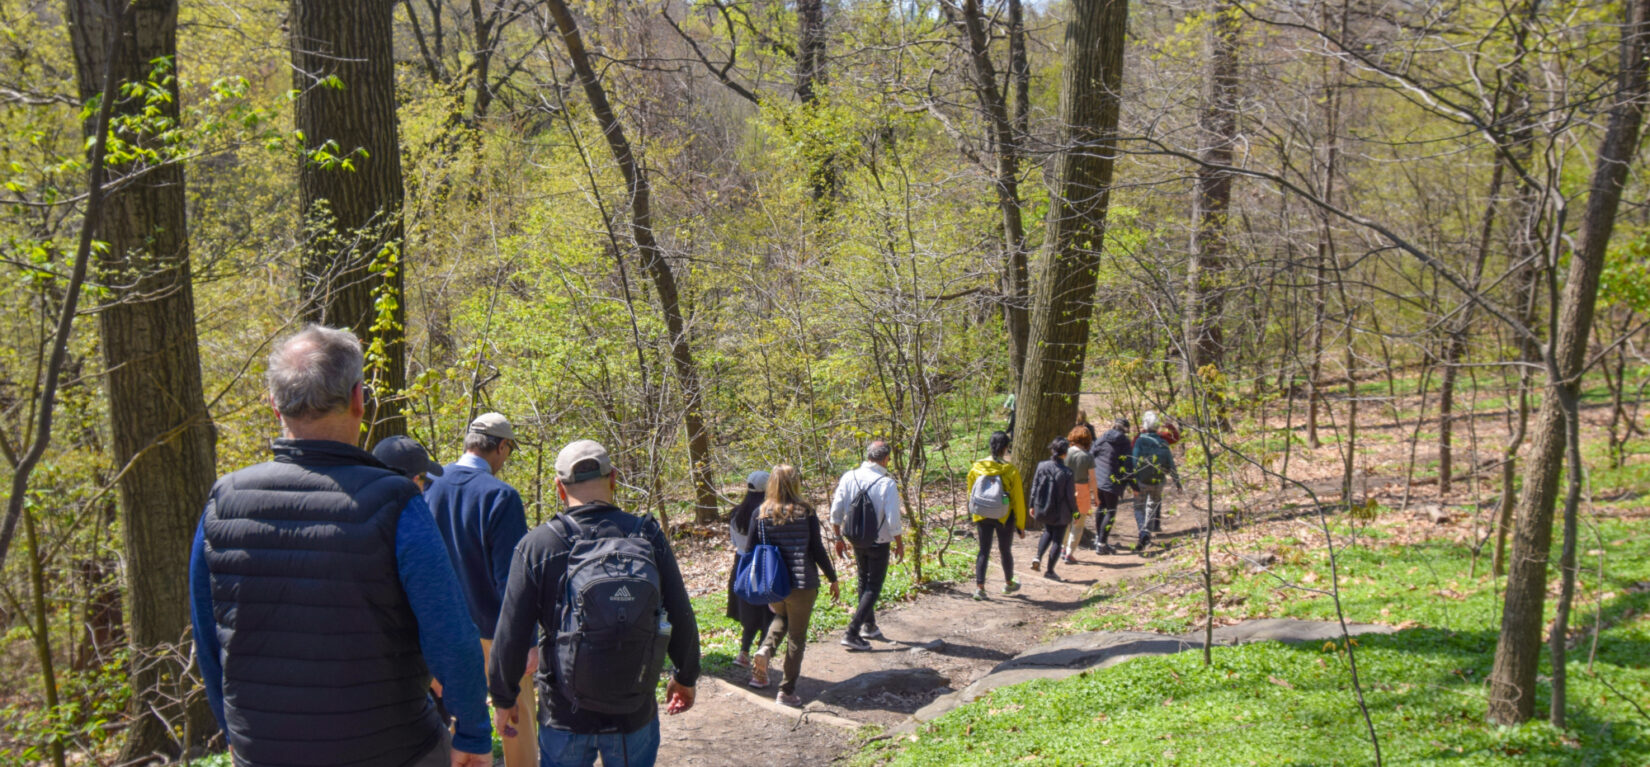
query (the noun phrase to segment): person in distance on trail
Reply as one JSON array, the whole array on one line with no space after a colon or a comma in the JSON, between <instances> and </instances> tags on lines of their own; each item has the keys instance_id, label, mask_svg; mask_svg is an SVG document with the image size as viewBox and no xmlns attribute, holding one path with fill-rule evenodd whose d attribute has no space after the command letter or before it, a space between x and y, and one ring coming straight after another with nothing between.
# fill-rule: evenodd
<instances>
[{"instance_id":1,"label":"person in distance on trail","mask_svg":"<svg viewBox=\"0 0 1650 767\"><path fill-rule=\"evenodd\" d=\"M424 447L412 438L404 436L391 436L380 441L371 449L374 457L393 469L413 480L419 487L421 491L427 490L433 478L437 478L443 475L443 467L432 460Z\"/></svg>"},{"instance_id":2,"label":"person in distance on trail","mask_svg":"<svg viewBox=\"0 0 1650 767\"><path fill-rule=\"evenodd\" d=\"M987 596L984 588L993 540L997 541L1005 583L1001 593L1011 594L1021 586L1013 577L1013 564L1011 531L1023 539L1026 523L1026 501L1021 478L1016 468L1007 461L1011 447L1011 437L1007 432L999 431L991 434L988 441L989 458L974 461L964 483L969 489L968 508L976 529L978 549L975 565L976 589L973 594L974 600L985 600Z\"/></svg>"},{"instance_id":3,"label":"person in distance on trail","mask_svg":"<svg viewBox=\"0 0 1650 767\"><path fill-rule=\"evenodd\" d=\"M735 555L734 567L730 570L727 594L726 617L741 624L740 651L733 664L744 669L750 666L749 654L753 644L765 637L772 614L766 605L750 604L736 595L733 587L737 572L741 552L747 550L756 511L764 501L769 472L759 470L751 473L747 478L746 491L742 500L730 513L730 539Z\"/></svg>"},{"instance_id":4,"label":"person in distance on trail","mask_svg":"<svg viewBox=\"0 0 1650 767\"><path fill-rule=\"evenodd\" d=\"M1157 432L1158 422L1156 413L1149 411L1142 418L1142 432L1135 440L1132 456L1136 494L1134 500L1134 512L1140 537L1133 551L1138 554L1144 551L1156 526L1155 522L1163 515L1162 496L1165 478L1173 478L1177 491L1183 489L1173 455L1166 440Z\"/></svg>"},{"instance_id":5,"label":"person in distance on trail","mask_svg":"<svg viewBox=\"0 0 1650 767\"><path fill-rule=\"evenodd\" d=\"M1176 424L1162 412L1148 411L1142 416L1143 432L1145 429L1144 424L1148 418L1155 419L1155 426L1153 430L1171 450L1181 440L1181 433ZM1163 519L1162 513L1149 518L1149 530L1153 533L1160 533Z\"/></svg>"},{"instance_id":6,"label":"person in distance on trail","mask_svg":"<svg viewBox=\"0 0 1650 767\"><path fill-rule=\"evenodd\" d=\"M311 325L278 343L270 354L266 382L283 435L272 443L273 460L227 474L214 484L197 532L190 560L190 592L196 656L210 707L229 741L237 767L285 765L404 767L485 767L491 765L492 731L486 710L482 653L442 541L416 484L357 446L364 414L363 352L350 331ZM446 681L447 708L457 719L453 732L443 726L428 692L431 673Z\"/></svg>"},{"instance_id":7,"label":"person in distance on trail","mask_svg":"<svg viewBox=\"0 0 1650 767\"><path fill-rule=\"evenodd\" d=\"M562 448L555 461L557 495L568 508L528 533L516 548L494 638L487 676L500 733L518 732L523 719L538 719L539 762L544 767L590 767L599 755L604 765L652 766L656 762L660 739L656 688L667 656L675 668L664 695L667 714L683 713L692 707L701 664L698 628L682 575L666 536L652 516L635 516L614 505L618 476L603 445L581 439ZM542 655L542 671L533 679L538 689L538 711L523 710L522 680L530 657Z\"/></svg>"},{"instance_id":8,"label":"person in distance on trail","mask_svg":"<svg viewBox=\"0 0 1650 767\"><path fill-rule=\"evenodd\" d=\"M510 422L500 413L486 413L475 419L466 430L463 455L442 472L425 494L478 632L484 656L489 655L516 545L527 532L523 501L516 489L496 476L519 446ZM536 762L532 719L516 734L502 734L506 767L529 767ZM523 680L526 702L531 707L533 691L528 679ZM526 672L530 677L537 665L530 661Z\"/></svg>"},{"instance_id":9,"label":"person in distance on trail","mask_svg":"<svg viewBox=\"0 0 1650 767\"><path fill-rule=\"evenodd\" d=\"M1091 443L1096 439L1097 433L1093 425L1089 423L1086 412L1078 409L1075 420L1075 427L1083 429L1088 438L1088 442ZM1068 440L1072 439L1068 435Z\"/></svg>"},{"instance_id":10,"label":"person in distance on trail","mask_svg":"<svg viewBox=\"0 0 1650 767\"><path fill-rule=\"evenodd\" d=\"M1094 497L1097 484L1095 473L1095 462L1089 451L1092 443L1091 430L1080 425L1072 429L1066 438L1070 444L1064 459L1067 467L1072 471L1075 490L1075 513L1064 537L1061 558L1068 563L1076 563L1074 553L1079 549L1086 527L1086 521L1094 505Z\"/></svg>"},{"instance_id":11,"label":"person in distance on trail","mask_svg":"<svg viewBox=\"0 0 1650 767\"><path fill-rule=\"evenodd\" d=\"M1119 501L1124 492L1133 487L1132 470L1133 443L1129 436L1130 423L1126 417L1119 417L1091 448L1091 454L1095 460L1096 494L1100 511L1096 516L1096 552L1102 556L1118 553L1108 541L1115 520Z\"/></svg>"},{"instance_id":12,"label":"person in distance on trail","mask_svg":"<svg viewBox=\"0 0 1650 767\"><path fill-rule=\"evenodd\" d=\"M890 563L890 547L894 556L903 562L904 551L900 500L894 480L887 470L892 448L884 441L876 440L868 445L864 461L857 467L843 474L836 486L830 511L837 555L842 555L849 544L853 545L857 574L857 604L841 644L852 650L869 650L872 646L865 640L885 638L876 622L875 607L883 588Z\"/></svg>"},{"instance_id":13,"label":"person in distance on trail","mask_svg":"<svg viewBox=\"0 0 1650 767\"><path fill-rule=\"evenodd\" d=\"M793 466L781 464L772 468L765 499L757 513L756 530L747 542L747 548L759 542L777 546L788 570L792 589L783 601L769 605L774 615L767 634L753 660L751 687L761 688L767 686L769 665L781 641L788 641L783 662L783 676L776 699L782 705L798 707L802 701L795 693L807 641L807 629L819 590L819 574L822 569L829 582L832 602L841 599L837 576L822 536L822 526L812 507L802 499L799 473Z\"/></svg>"},{"instance_id":14,"label":"person in distance on trail","mask_svg":"<svg viewBox=\"0 0 1650 767\"><path fill-rule=\"evenodd\" d=\"M1044 577L1051 580L1060 580L1054 568L1059 557L1060 543L1063 539L1067 526L1071 524L1076 509L1075 490L1072 473L1064 461L1071 445L1066 438L1060 437L1052 441L1049 446L1050 457L1039 463L1035 470L1030 493L1036 519L1045 526L1038 545L1037 556L1031 568L1036 571L1045 552L1049 555Z\"/></svg>"}]
</instances>

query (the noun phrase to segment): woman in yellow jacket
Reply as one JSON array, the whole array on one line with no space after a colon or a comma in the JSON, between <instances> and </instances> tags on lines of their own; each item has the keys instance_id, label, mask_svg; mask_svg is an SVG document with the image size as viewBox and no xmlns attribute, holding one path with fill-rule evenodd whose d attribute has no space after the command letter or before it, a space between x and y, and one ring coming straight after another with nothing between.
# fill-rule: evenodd
<instances>
[{"instance_id":1,"label":"woman in yellow jacket","mask_svg":"<svg viewBox=\"0 0 1650 767\"><path fill-rule=\"evenodd\" d=\"M1005 578L1004 595L1016 591L1020 585L1013 577L1011 530L1023 538L1026 524L1026 501L1021 478L1016 468L1006 461L1011 445L1010 435L999 430L989 437L990 458L974 461L965 483L969 490L969 510L976 527L978 546L975 571L977 589L972 597L977 600L986 600L985 577L993 539L997 540Z\"/></svg>"}]
</instances>

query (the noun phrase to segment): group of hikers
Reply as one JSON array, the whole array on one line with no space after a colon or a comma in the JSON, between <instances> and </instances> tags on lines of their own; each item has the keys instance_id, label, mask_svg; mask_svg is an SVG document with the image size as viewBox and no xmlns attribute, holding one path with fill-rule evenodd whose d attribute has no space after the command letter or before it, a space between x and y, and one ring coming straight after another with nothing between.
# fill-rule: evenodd
<instances>
[{"instance_id":1,"label":"group of hikers","mask_svg":"<svg viewBox=\"0 0 1650 767\"><path fill-rule=\"evenodd\" d=\"M615 506L618 476L606 448L593 440L575 440L556 454L555 490L565 509L529 531L521 495L497 475L520 445L510 421L500 413L484 413L468 424L459 460L442 467L410 437L387 437L369 452L356 447L366 411L362 345L350 331L311 324L274 345L265 376L282 435L272 442L273 459L226 475L214 483L196 533L188 569L195 651L207 698L237 765L381 765L385 767L491 766L495 724L508 766L654 765L660 745L657 682L671 661L663 708L672 715L692 708L700 669L699 631L683 576L660 524ZM834 559L853 551L858 597L841 645L860 652L882 638L875 611L891 561L904 559L901 500L888 466L891 446L879 439L868 446L862 463L839 478L825 522L805 498L798 469L783 464L751 473L729 520L736 558L730 571L727 615L742 625L737 665L749 669L753 689L772 685L770 661L785 643L776 702L794 707L810 620L824 576L833 600L841 599ZM1098 506L1096 550L1115 553L1107 541L1120 495L1134 488L1140 552L1160 515L1163 480L1178 477L1169 447L1179 435L1150 411L1132 440L1124 418L1097 440L1083 417L1069 435L1053 441L1027 492L1009 457L1009 434L997 431L968 475L969 508L979 540L974 598L982 600L992 540L998 541L1007 593L1015 591L1009 531L1024 537L1028 504L1044 529L1033 568L1054 579L1056 561L1074 561L1089 510Z\"/></svg>"}]
</instances>

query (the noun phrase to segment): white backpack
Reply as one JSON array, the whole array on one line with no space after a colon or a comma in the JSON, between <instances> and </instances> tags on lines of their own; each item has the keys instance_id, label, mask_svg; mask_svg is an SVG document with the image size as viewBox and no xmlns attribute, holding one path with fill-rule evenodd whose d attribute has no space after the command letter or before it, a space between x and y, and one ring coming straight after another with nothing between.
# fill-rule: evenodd
<instances>
[{"instance_id":1,"label":"white backpack","mask_svg":"<svg viewBox=\"0 0 1650 767\"><path fill-rule=\"evenodd\" d=\"M988 519L1000 521L1007 517L1010 508L1006 498L1002 478L998 475L983 475L974 482L969 499L969 510L972 515Z\"/></svg>"}]
</instances>

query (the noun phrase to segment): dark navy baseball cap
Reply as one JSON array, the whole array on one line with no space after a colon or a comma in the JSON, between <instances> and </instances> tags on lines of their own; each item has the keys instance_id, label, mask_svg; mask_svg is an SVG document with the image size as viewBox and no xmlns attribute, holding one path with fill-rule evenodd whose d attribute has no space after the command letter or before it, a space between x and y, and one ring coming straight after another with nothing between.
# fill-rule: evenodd
<instances>
[{"instance_id":1,"label":"dark navy baseball cap","mask_svg":"<svg viewBox=\"0 0 1650 767\"><path fill-rule=\"evenodd\" d=\"M425 448L416 441L406 436L393 436L380 441L374 446L372 453L381 462L411 478L422 474L437 477L443 475L443 468L432 460Z\"/></svg>"}]
</instances>

